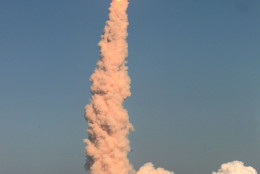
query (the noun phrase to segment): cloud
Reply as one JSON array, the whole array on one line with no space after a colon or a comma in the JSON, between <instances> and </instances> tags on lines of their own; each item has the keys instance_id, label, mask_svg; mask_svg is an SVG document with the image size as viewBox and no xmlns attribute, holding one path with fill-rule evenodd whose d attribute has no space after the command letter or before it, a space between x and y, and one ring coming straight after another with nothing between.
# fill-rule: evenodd
<instances>
[{"instance_id":1,"label":"cloud","mask_svg":"<svg viewBox=\"0 0 260 174\"><path fill-rule=\"evenodd\" d=\"M212 174L257 174L257 171L253 168L249 166L244 166L244 163L239 161L234 161L232 162L226 163L221 165L221 168L217 171L219 172L212 172Z\"/></svg>"},{"instance_id":2,"label":"cloud","mask_svg":"<svg viewBox=\"0 0 260 174\"><path fill-rule=\"evenodd\" d=\"M159 168L155 169L152 163L147 163L143 166L142 166L136 174L174 174L174 172L168 171L162 168Z\"/></svg>"}]
</instances>

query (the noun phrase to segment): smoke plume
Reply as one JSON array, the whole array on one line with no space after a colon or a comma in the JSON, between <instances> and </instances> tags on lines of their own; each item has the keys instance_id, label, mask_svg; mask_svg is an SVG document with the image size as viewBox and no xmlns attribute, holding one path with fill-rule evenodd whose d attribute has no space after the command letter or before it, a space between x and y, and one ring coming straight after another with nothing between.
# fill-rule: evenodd
<instances>
[{"instance_id":1,"label":"smoke plume","mask_svg":"<svg viewBox=\"0 0 260 174\"><path fill-rule=\"evenodd\" d=\"M100 58L97 63L97 67L89 80L93 83L91 89L92 95L90 103L85 109L86 110L85 117L88 122L89 127L87 131L90 137L84 141L88 144L85 149L87 156L87 160L86 167L90 174L125 174L134 173L133 167L130 164L127 155L130 150L128 135L133 126L130 124L127 111L123 107L124 100L131 95L130 90L130 79L128 75L125 58L128 56L128 45L126 41L127 35L128 18L126 12L128 5L128 0L113 0L110 8L109 19L106 24L102 38L99 43L100 51Z\"/></svg>"},{"instance_id":2,"label":"smoke plume","mask_svg":"<svg viewBox=\"0 0 260 174\"><path fill-rule=\"evenodd\" d=\"M90 79L92 83L91 89L92 95L90 102L85 108L85 117L89 125L87 132L89 136L88 139L83 140L87 143L85 150L87 157L86 168L90 174L171 174L175 173L159 168L155 169L152 163L146 163L137 173L128 160L127 155L130 150L128 135L133 128L129 120L128 114L123 105L124 100L131 95L130 90L130 79L128 75L126 63L126 58L128 54L128 45L126 41L127 35L128 18L126 13L128 5L128 0L113 0L109 9L109 19L106 24L101 40L98 45L100 49L100 57L95 70ZM218 173L214 172L211 174L257 174L253 168L249 167L244 167L242 162L235 162L223 164Z\"/></svg>"}]
</instances>

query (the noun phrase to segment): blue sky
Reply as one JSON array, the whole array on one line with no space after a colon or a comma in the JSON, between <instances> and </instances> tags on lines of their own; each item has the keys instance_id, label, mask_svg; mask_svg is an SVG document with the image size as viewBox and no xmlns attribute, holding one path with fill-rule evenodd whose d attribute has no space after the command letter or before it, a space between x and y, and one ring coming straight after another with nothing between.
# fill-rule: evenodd
<instances>
[{"instance_id":1,"label":"blue sky","mask_svg":"<svg viewBox=\"0 0 260 174\"><path fill-rule=\"evenodd\" d=\"M125 103L135 130L130 136L133 151L129 153L129 158L136 169L148 162L152 162L157 167L162 167L180 174L208 174L217 170L222 163L235 160L240 160L260 171L260 32L260 1L252 0L131 0L128 12L129 16L129 54L128 61L129 71L132 81L131 87L132 95ZM0 173L9 174L57 174L86 173L83 167L85 160L83 139L88 136L85 132L87 125L83 117L84 107L90 100L90 85L89 78L95 67L99 53L97 46L106 21L110 0L77 0L73 1L41 0L0 0L0 164Z\"/></svg>"}]
</instances>

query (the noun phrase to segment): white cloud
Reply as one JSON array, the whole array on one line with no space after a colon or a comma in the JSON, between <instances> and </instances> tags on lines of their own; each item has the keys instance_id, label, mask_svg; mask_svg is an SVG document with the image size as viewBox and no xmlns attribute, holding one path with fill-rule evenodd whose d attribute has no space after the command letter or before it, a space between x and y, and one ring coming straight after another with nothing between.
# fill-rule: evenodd
<instances>
[{"instance_id":1,"label":"white cloud","mask_svg":"<svg viewBox=\"0 0 260 174\"><path fill-rule=\"evenodd\" d=\"M239 161L234 161L232 162L226 163L221 165L221 168L217 171L219 172L212 172L212 174L257 174L257 171L253 168L249 166L244 166L244 163Z\"/></svg>"}]
</instances>

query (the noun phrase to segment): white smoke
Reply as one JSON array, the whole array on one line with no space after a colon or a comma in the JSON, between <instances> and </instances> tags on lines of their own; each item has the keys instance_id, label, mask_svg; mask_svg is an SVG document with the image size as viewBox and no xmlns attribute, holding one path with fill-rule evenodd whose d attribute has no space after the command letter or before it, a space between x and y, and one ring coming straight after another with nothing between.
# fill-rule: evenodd
<instances>
[{"instance_id":1,"label":"white smoke","mask_svg":"<svg viewBox=\"0 0 260 174\"><path fill-rule=\"evenodd\" d=\"M214 172L211 174L257 174L257 171L253 168L249 166L244 166L244 163L239 161L234 161L232 162L226 163L221 165L221 168L217 171L219 172Z\"/></svg>"}]
</instances>

